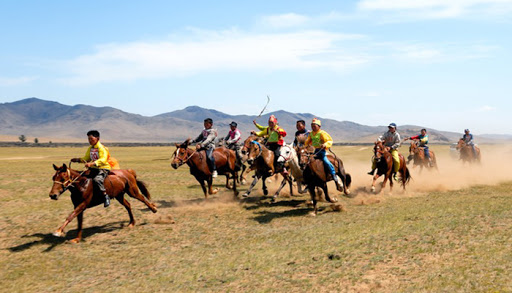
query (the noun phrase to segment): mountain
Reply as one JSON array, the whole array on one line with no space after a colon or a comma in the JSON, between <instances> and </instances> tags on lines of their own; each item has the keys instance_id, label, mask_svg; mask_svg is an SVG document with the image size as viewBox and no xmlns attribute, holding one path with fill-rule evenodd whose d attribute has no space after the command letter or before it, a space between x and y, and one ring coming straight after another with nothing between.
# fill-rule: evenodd
<instances>
[{"instance_id":1,"label":"mountain","mask_svg":"<svg viewBox=\"0 0 512 293\"><path fill-rule=\"evenodd\" d=\"M310 113L292 113L282 110L266 114L261 117L245 115L231 115L214 110L193 106L183 109L150 117L129 113L110 107L96 107L85 105L78 105L70 106L51 101L47 101L36 98L30 98L14 102L0 104L0 135L18 136L22 134L28 137L46 137L58 139L85 140L85 133L92 128L100 131L104 141L117 142L177 142L182 141L189 137L195 138L203 128L203 120L208 117L214 119L214 127L218 129L220 138L228 134L230 121L236 121L244 137L249 135L250 131L255 129L252 121L256 119L259 124L266 125L269 116L273 113L278 119L279 123L288 133L286 142L293 142L296 120L305 120L308 124L315 117L322 119L322 128L327 130L336 142L372 142L388 128L384 126L368 126L348 121L340 121L319 117ZM458 133L429 129L430 142L454 142L462 135ZM406 125L398 127L402 137L418 134L422 126ZM501 136L481 137L489 141L500 140Z\"/></svg>"}]
</instances>

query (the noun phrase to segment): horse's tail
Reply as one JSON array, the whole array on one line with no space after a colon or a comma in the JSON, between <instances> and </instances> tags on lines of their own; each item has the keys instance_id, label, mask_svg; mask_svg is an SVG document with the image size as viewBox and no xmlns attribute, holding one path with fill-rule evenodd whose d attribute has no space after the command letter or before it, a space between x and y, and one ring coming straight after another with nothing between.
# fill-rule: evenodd
<instances>
[{"instance_id":1,"label":"horse's tail","mask_svg":"<svg viewBox=\"0 0 512 293\"><path fill-rule=\"evenodd\" d=\"M350 188L352 181L351 175L348 173L346 173L345 176L345 186L348 188Z\"/></svg>"},{"instance_id":2,"label":"horse's tail","mask_svg":"<svg viewBox=\"0 0 512 293\"><path fill-rule=\"evenodd\" d=\"M151 196L147 188L145 183L144 182L140 180L136 180L137 185L142 194L149 200L151 200Z\"/></svg>"},{"instance_id":3,"label":"horse's tail","mask_svg":"<svg viewBox=\"0 0 512 293\"><path fill-rule=\"evenodd\" d=\"M412 179L410 178L412 178L408 168L406 166L405 168L405 172L404 170L401 182L403 188L405 189L406 184Z\"/></svg>"}]
</instances>

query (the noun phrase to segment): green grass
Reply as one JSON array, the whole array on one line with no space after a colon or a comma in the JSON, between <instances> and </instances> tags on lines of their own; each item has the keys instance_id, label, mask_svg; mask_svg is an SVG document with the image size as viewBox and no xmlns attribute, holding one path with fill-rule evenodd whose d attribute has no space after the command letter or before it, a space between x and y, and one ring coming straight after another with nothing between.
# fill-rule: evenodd
<instances>
[{"instance_id":1,"label":"green grass","mask_svg":"<svg viewBox=\"0 0 512 293\"><path fill-rule=\"evenodd\" d=\"M221 192L209 200L204 200L201 189L186 167L175 170L171 168L169 158L173 149L163 147L109 148L124 168L133 168L148 185L159 211L154 215L140 202L130 199L137 223L133 229L127 228L128 216L123 207L116 203L107 209L97 207L86 211L84 218L84 241L76 245L65 241L76 236L76 220L69 224L65 238L57 238L51 235L73 209L67 192L57 201L49 200L48 193L52 185L53 163L60 165L85 152L83 148L0 148L0 278L3 292L159 292L195 292L199 291L234 292L330 292L334 291L367 292L511 292L512 288L510 273L512 266L511 230L512 226L512 181L490 186L478 185L459 190L373 196L361 192L353 199L339 198L345 209L341 212L332 212L327 203L321 203L322 212L316 217L308 216L311 209L305 203L307 196L282 197L274 204L258 199L262 192L257 188L250 201L233 200L233 193L223 189L224 177L215 181ZM356 162L369 167L370 151L355 147L337 147L334 152L343 157L349 173ZM439 147L440 158L447 160L447 149ZM369 184L356 181L354 189Z\"/></svg>"}]
</instances>

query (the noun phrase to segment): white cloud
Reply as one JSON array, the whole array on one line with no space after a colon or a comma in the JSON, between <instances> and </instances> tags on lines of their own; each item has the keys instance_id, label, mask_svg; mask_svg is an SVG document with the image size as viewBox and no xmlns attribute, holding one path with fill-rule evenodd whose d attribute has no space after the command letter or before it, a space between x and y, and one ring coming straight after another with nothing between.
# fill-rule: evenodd
<instances>
[{"instance_id":1,"label":"white cloud","mask_svg":"<svg viewBox=\"0 0 512 293\"><path fill-rule=\"evenodd\" d=\"M109 81L122 80L126 81L147 78L161 78L194 74L211 71L272 70L302 70L320 68L336 70L343 70L369 61L362 54L349 54L340 46L339 42L363 38L359 35L351 35L317 30L275 34L246 34L233 30L220 32L195 30L186 40L180 40L156 42L138 42L122 44L110 44L98 46L94 54L80 56L64 63L65 70L70 72L71 76L61 80L71 84L86 84Z\"/></svg>"},{"instance_id":2,"label":"white cloud","mask_svg":"<svg viewBox=\"0 0 512 293\"><path fill-rule=\"evenodd\" d=\"M362 0L357 5L360 10L365 11L387 11L400 13L402 17L427 18L454 18L469 15L480 17L488 15L506 15L512 13L512 0L452 0L448 1L444 0Z\"/></svg>"},{"instance_id":3,"label":"white cloud","mask_svg":"<svg viewBox=\"0 0 512 293\"><path fill-rule=\"evenodd\" d=\"M0 77L0 86L5 86L3 87L11 86L15 86L24 85L29 83L37 79L36 77L30 77L24 76L26 77L7 78Z\"/></svg>"},{"instance_id":4,"label":"white cloud","mask_svg":"<svg viewBox=\"0 0 512 293\"><path fill-rule=\"evenodd\" d=\"M496 109L496 108L491 106L485 105L481 107L476 111L481 112L488 112L495 111Z\"/></svg>"},{"instance_id":5,"label":"white cloud","mask_svg":"<svg viewBox=\"0 0 512 293\"><path fill-rule=\"evenodd\" d=\"M288 13L286 14L274 15L266 16L262 17L260 21L265 26L276 28L286 28L300 26L305 24L310 21L310 17L293 13Z\"/></svg>"}]
</instances>

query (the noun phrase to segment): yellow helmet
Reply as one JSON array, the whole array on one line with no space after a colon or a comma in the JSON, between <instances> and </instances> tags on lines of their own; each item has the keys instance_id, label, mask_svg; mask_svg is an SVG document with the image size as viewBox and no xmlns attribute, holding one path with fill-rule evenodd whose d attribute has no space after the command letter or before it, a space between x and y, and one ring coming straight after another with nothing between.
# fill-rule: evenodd
<instances>
[{"instance_id":1,"label":"yellow helmet","mask_svg":"<svg viewBox=\"0 0 512 293\"><path fill-rule=\"evenodd\" d=\"M321 126L321 121L317 118L313 118L312 122L310 123L313 124L318 124L316 125Z\"/></svg>"}]
</instances>

